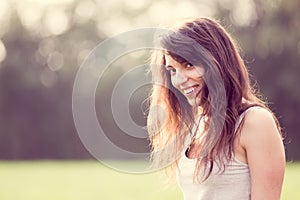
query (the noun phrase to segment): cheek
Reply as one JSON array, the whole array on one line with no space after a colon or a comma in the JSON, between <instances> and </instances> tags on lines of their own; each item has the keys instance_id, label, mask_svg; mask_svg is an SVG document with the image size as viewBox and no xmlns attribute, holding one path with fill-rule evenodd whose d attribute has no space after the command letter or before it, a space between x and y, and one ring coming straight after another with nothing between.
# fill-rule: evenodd
<instances>
[{"instance_id":1,"label":"cheek","mask_svg":"<svg viewBox=\"0 0 300 200\"><path fill-rule=\"evenodd\" d=\"M204 67L199 67L195 68L194 70L192 70L190 75L195 79L198 80L202 80L205 73L205 71Z\"/></svg>"},{"instance_id":2,"label":"cheek","mask_svg":"<svg viewBox=\"0 0 300 200\"><path fill-rule=\"evenodd\" d=\"M202 86L203 86L204 82L204 70L200 71L198 70L194 70L196 71L192 72L190 78L195 82L196 82Z\"/></svg>"},{"instance_id":3,"label":"cheek","mask_svg":"<svg viewBox=\"0 0 300 200\"><path fill-rule=\"evenodd\" d=\"M178 88L178 84L176 84L176 81L174 76L171 76L170 78L172 86L176 88L177 90Z\"/></svg>"}]
</instances>

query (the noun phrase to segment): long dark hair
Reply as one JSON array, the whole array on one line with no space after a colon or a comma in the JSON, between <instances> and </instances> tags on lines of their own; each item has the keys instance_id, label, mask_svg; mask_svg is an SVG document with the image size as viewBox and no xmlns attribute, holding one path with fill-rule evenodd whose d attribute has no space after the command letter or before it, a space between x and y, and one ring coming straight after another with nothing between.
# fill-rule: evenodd
<instances>
[{"instance_id":1,"label":"long dark hair","mask_svg":"<svg viewBox=\"0 0 300 200\"><path fill-rule=\"evenodd\" d=\"M160 42L161 46L164 50L157 50L153 52L151 63L151 71L154 82L159 83L153 85L150 97L150 108L147 125L150 136L151 145L152 149L151 154L151 158L154 163L163 165L170 164L171 169L177 169L180 154L183 150L186 137L190 134L191 128L195 121L195 108L191 107L184 96L175 88L171 85L170 75L165 68L165 55L168 54L177 61L181 63L186 62L190 62L196 66L201 65L205 67L205 72L204 77L205 83L199 95L201 100L199 105L202 109L202 116L205 116L205 130L209 130L207 136L201 144L200 156L197 160L194 178L199 174L200 167L203 166L206 173L201 176L201 181L207 180L212 171L214 161L218 161L225 171L225 162L232 159L233 146L236 136L241 128L243 121L237 131L235 131L235 126L240 115L248 108L254 106L259 106L269 110L273 115L279 131L281 132L281 128L276 118L273 113L261 99L256 90L251 86L247 69L239 53L237 46L229 35L221 25L214 20L207 18L196 18L185 23L179 27L162 36ZM213 110L224 114L218 115L214 119ZM196 49L194 44L198 44L201 47ZM218 76L220 81L215 81ZM224 94L221 94L223 89Z\"/></svg>"}]
</instances>

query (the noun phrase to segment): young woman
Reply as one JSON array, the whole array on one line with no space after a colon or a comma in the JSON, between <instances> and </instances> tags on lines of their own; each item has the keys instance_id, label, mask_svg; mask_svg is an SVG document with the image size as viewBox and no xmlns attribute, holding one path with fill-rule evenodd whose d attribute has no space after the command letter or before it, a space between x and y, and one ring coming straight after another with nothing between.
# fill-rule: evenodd
<instances>
[{"instance_id":1,"label":"young woman","mask_svg":"<svg viewBox=\"0 0 300 200\"><path fill-rule=\"evenodd\" d=\"M156 50L153 54L151 65L151 71L154 82L150 98L150 106L147 125L150 136L152 150L151 157L154 166L168 167L177 179L185 200L279 200L283 182L285 166L285 154L281 129L276 117L263 101L258 98L256 92L251 86L248 72L235 44L229 35L219 23L209 18L198 18L189 21L161 36L160 40L161 50Z\"/></svg>"}]
</instances>

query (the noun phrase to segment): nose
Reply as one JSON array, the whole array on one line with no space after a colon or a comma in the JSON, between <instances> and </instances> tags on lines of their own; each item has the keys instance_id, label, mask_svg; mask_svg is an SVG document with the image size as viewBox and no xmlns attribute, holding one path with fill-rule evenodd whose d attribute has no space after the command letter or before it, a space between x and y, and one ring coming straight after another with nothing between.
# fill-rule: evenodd
<instances>
[{"instance_id":1,"label":"nose","mask_svg":"<svg viewBox=\"0 0 300 200\"><path fill-rule=\"evenodd\" d=\"M174 78L174 83L177 85L181 85L185 83L186 81L187 83L188 78L186 74L184 72L178 71L177 72Z\"/></svg>"}]
</instances>

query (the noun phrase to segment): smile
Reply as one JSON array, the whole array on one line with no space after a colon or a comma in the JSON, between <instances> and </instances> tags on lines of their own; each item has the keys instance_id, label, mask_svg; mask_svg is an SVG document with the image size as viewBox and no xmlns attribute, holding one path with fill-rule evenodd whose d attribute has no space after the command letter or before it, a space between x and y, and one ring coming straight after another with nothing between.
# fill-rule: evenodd
<instances>
[{"instance_id":1,"label":"smile","mask_svg":"<svg viewBox=\"0 0 300 200\"><path fill-rule=\"evenodd\" d=\"M187 96L192 96L197 93L197 89L199 88L198 84L197 86L193 86L183 90L183 93Z\"/></svg>"}]
</instances>

